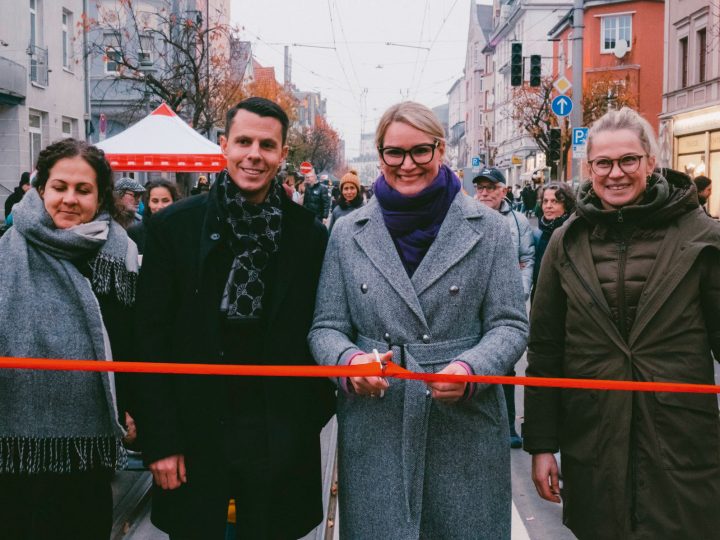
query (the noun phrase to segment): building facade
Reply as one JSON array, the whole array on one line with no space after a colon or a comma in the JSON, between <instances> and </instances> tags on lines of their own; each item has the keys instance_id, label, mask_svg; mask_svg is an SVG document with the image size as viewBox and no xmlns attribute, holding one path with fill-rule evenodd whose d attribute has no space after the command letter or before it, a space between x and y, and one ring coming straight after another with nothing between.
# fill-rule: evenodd
<instances>
[{"instance_id":1,"label":"building facade","mask_svg":"<svg viewBox=\"0 0 720 540\"><path fill-rule=\"evenodd\" d=\"M469 167L473 156L480 157L482 163L487 164L489 145L491 138L493 117L491 113L492 109L492 63L483 51L487 46L493 30L493 6L487 5L476 5L471 1L471 8L464 73L465 97L465 138L466 150L463 163L458 166Z\"/></svg>"},{"instance_id":2,"label":"building facade","mask_svg":"<svg viewBox=\"0 0 720 540\"><path fill-rule=\"evenodd\" d=\"M668 0L665 13L664 28L665 43L661 125L660 130L663 164L688 173L692 176L706 175L713 181L713 190L709 205L710 214L720 217L720 4L706 0Z\"/></svg>"},{"instance_id":3,"label":"building facade","mask_svg":"<svg viewBox=\"0 0 720 540\"><path fill-rule=\"evenodd\" d=\"M542 56L542 74L549 74L552 66L553 45L547 38L548 31L557 24L572 4L571 0L550 2L538 0L495 0L493 7L494 29L483 52L488 56L487 62L495 62L492 71L493 95L492 100L494 136L490 146L494 155L493 159L494 165L503 171L510 185L520 183L545 165L544 155L530 136L518 129L517 123L513 118L515 106L510 78L511 47L514 42L521 42L525 81L529 72L529 56L534 55Z\"/></svg>"},{"instance_id":4,"label":"building facade","mask_svg":"<svg viewBox=\"0 0 720 540\"><path fill-rule=\"evenodd\" d=\"M16 2L4 2L0 22L0 110L0 200L4 202L5 196L18 184L22 171L33 171L40 150L52 142L65 137L85 138L85 116L86 112L85 79L82 49L82 35L77 33L76 24L83 18L83 0L21 0Z\"/></svg>"}]
</instances>

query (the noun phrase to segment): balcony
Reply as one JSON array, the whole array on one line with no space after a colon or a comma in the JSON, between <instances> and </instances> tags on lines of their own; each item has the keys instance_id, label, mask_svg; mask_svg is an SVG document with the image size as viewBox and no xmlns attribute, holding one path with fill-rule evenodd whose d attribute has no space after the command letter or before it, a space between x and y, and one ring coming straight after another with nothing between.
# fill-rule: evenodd
<instances>
[{"instance_id":1,"label":"balcony","mask_svg":"<svg viewBox=\"0 0 720 540\"><path fill-rule=\"evenodd\" d=\"M44 87L48 87L48 76L49 72L48 65L48 50L30 44L27 49L27 53L30 58L30 81Z\"/></svg>"},{"instance_id":2,"label":"balcony","mask_svg":"<svg viewBox=\"0 0 720 540\"><path fill-rule=\"evenodd\" d=\"M0 104L5 105L17 105L23 102L26 96L26 84L27 71L25 67L6 58L0 56Z\"/></svg>"}]
</instances>

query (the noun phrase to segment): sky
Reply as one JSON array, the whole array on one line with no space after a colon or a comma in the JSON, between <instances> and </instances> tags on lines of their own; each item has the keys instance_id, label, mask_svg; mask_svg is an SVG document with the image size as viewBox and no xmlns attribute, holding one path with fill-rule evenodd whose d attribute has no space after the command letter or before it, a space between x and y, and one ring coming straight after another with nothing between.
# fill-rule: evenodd
<instances>
[{"instance_id":1,"label":"sky","mask_svg":"<svg viewBox=\"0 0 720 540\"><path fill-rule=\"evenodd\" d=\"M264 66L275 67L277 81L283 83L283 65L284 45L289 45L292 58L292 81L299 90L319 91L327 101L327 118L345 141L346 158L351 159L359 153L360 132L373 133L381 115L389 106L406 99L415 100L432 107L446 103L450 86L463 75L471 0L231 0L231 22L241 28L241 38L251 42L255 59Z\"/></svg>"}]
</instances>

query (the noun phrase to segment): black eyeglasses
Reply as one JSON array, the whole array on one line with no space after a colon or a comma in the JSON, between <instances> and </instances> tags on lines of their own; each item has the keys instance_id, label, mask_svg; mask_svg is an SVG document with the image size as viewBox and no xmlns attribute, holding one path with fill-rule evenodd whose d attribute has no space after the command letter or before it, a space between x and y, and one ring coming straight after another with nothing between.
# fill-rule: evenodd
<instances>
[{"instance_id":1,"label":"black eyeglasses","mask_svg":"<svg viewBox=\"0 0 720 540\"><path fill-rule=\"evenodd\" d=\"M637 172L643 157L648 157L645 155L628 154L617 159L604 158L600 158L593 160L588 160L591 170L597 175L603 177L609 175L613 169L615 162L624 174L631 174Z\"/></svg>"},{"instance_id":2,"label":"black eyeglasses","mask_svg":"<svg viewBox=\"0 0 720 540\"><path fill-rule=\"evenodd\" d=\"M422 144L414 146L408 150L397 147L378 147L378 150L384 163L389 166L401 166L405 160L406 155L410 155L411 160L417 165L424 165L429 163L434 157L434 153L439 144L437 140L433 143Z\"/></svg>"}]
</instances>

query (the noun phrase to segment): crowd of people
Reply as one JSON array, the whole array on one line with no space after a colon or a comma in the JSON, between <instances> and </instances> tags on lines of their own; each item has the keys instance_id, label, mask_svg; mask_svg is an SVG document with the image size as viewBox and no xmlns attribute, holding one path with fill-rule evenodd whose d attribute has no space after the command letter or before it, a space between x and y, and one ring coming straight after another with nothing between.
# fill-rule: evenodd
<instances>
[{"instance_id":1,"label":"crowd of people","mask_svg":"<svg viewBox=\"0 0 720 540\"><path fill-rule=\"evenodd\" d=\"M678 172L656 167L657 145L650 125L633 110L610 111L594 123L588 134L588 179L576 192L561 181L513 193L501 171L488 166L474 177L475 198L464 194L459 177L446 165L444 129L432 110L416 102L390 106L378 123L375 140L381 173L368 197L355 170L343 174L334 193L316 178L286 167L288 116L276 103L252 96L229 109L220 145L228 165L213 181L199 180L194 196L181 199L173 182L114 178L103 152L74 138L53 143L40 153L34 177L23 177L8 212L13 224L0 239L0 356L218 364L356 365L393 362L412 371L452 375L511 375L527 347L529 376L713 384L713 356L720 359L720 225L700 208L711 188ZM108 539L112 520L111 476L123 467L127 448L139 449L153 477L152 521L174 540L224 539L229 499L235 500L237 538L293 539L307 534L323 519L319 430L337 414L340 535L344 538L510 538L511 510L510 448L522 447L532 455L532 479L541 498L563 504L563 521L578 538L711 538L720 527L720 426L715 395L527 387L521 436L516 427L514 387L462 382L424 382L382 377L316 378L240 377L0 369L0 520L3 538ZM537 229L528 221L529 207L538 218Z\"/></svg>"}]
</instances>

